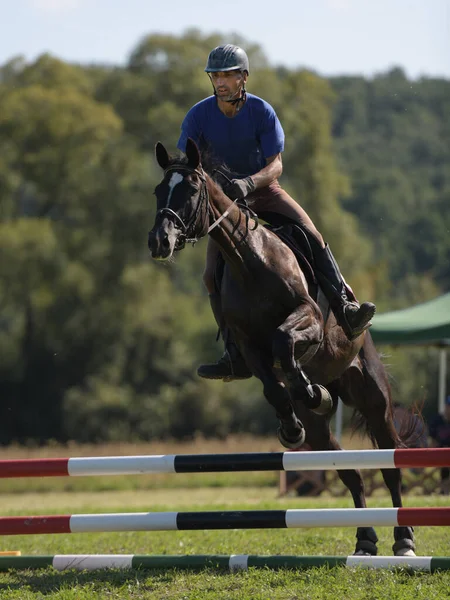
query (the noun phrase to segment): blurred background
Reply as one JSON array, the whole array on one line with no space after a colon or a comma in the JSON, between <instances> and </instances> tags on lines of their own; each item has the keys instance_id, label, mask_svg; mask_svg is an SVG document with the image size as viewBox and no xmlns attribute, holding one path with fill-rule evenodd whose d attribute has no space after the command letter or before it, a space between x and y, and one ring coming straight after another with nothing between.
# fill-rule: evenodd
<instances>
[{"instance_id":1,"label":"blurred background","mask_svg":"<svg viewBox=\"0 0 450 600\"><path fill-rule=\"evenodd\" d=\"M287 134L282 185L305 206L337 257L343 272L361 300L374 300L380 313L405 308L437 297L450 290L450 4L449 0L319 0L308 2L280 0L270 5L252 0L222 4L204 0L160 2L153 0L17 0L2 7L0 61L0 443L42 444L51 441L89 443L225 437L243 432L260 436L274 433L277 421L256 380L230 384L202 381L195 374L198 363L217 358L222 349L201 279L206 242L185 250L170 266L152 263L147 250L147 233L152 225L155 211L153 189L162 177L152 155L157 140L175 151L182 118L191 106L212 92L204 68L209 50L222 43L238 43L248 52L251 68L248 90L273 104ZM425 416L437 412L438 351L435 347L379 345L391 377L394 399L403 405L422 403Z\"/></svg>"}]
</instances>

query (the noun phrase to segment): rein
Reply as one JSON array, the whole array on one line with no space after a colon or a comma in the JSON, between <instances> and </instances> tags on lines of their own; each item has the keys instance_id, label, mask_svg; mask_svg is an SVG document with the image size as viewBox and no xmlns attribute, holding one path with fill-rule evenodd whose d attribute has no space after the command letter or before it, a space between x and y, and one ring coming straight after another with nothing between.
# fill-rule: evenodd
<instances>
[{"instance_id":1,"label":"rein","mask_svg":"<svg viewBox=\"0 0 450 600\"><path fill-rule=\"evenodd\" d=\"M164 170L164 175L172 171L184 171L188 173L195 173L200 179L202 183L202 187L200 191L200 198L198 204L192 217L187 224L183 220L175 211L168 207L163 207L157 211L156 216L165 215L173 218L176 224L181 230L184 237L180 242L177 249L181 249L185 243L192 243L193 245L202 237L209 234L213 230L228 216L232 209L239 199L237 198L233 201L231 206L217 219L210 225L204 234L197 237L188 237L190 230L196 223L200 212L205 202L207 202L208 214L212 214L209 198L208 190L206 184L206 178L203 169L192 168L186 165L173 165Z\"/></svg>"}]
</instances>

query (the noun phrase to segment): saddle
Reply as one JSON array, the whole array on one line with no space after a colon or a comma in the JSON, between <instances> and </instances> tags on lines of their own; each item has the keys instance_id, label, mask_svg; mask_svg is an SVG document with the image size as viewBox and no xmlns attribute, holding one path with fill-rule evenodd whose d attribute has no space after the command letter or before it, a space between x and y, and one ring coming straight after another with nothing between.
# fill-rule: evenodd
<instances>
[{"instance_id":1,"label":"saddle","mask_svg":"<svg viewBox=\"0 0 450 600\"><path fill-rule=\"evenodd\" d=\"M284 244L288 246L294 254L306 278L310 292L314 292L313 287L317 287L318 283L314 270L314 256L306 233L297 223L287 223L279 225L265 224L264 226L275 234L282 240Z\"/></svg>"},{"instance_id":2,"label":"saddle","mask_svg":"<svg viewBox=\"0 0 450 600\"><path fill-rule=\"evenodd\" d=\"M268 223L264 226L274 233L289 247L296 257L300 267L305 275L311 297L318 303L325 318L324 307L325 302L328 308L328 302L320 286L320 282L316 275L316 267L313 253L307 232L297 223L286 217L269 213L265 213ZM352 301L357 301L355 294L349 284L344 280L347 296ZM264 212L260 215L264 219Z\"/></svg>"},{"instance_id":3,"label":"saddle","mask_svg":"<svg viewBox=\"0 0 450 600\"><path fill-rule=\"evenodd\" d=\"M309 294L320 308L324 321L327 321L331 308L329 299L324 292L320 284L320 280L316 275L316 267L314 257L314 253L311 247L310 236L300 225L291 219L278 213L260 211L257 215L252 211L245 201L238 202L238 205L248 218L260 218L265 221L264 227L268 229L276 235L283 243L287 245L294 254L305 277L308 287ZM220 253L219 254L215 272L216 291L220 290L220 286L223 274L224 264L224 260ZM348 300L356 300L354 293L348 284L344 281Z\"/></svg>"},{"instance_id":4,"label":"saddle","mask_svg":"<svg viewBox=\"0 0 450 600\"><path fill-rule=\"evenodd\" d=\"M309 293L319 307L325 323L328 319L330 308L329 302L322 290L315 274L314 267L314 256L306 232L296 223L290 222L275 226L267 224L265 226L279 237L291 250L294 254L301 269L307 281Z\"/></svg>"}]
</instances>

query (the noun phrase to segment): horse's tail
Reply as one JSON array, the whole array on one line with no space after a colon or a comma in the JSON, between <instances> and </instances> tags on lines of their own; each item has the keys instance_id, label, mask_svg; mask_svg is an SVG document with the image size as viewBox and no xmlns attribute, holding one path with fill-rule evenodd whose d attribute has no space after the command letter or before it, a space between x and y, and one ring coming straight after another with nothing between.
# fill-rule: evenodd
<instances>
[{"instance_id":1,"label":"horse's tail","mask_svg":"<svg viewBox=\"0 0 450 600\"><path fill-rule=\"evenodd\" d=\"M422 412L422 404L416 403L407 408L403 408L400 414L394 415L394 410L391 400L386 408L385 418L390 427L394 442L396 448L414 448L426 446L426 427ZM351 418L351 425L352 433L365 433L369 438L374 449L378 447L377 441L368 421L359 411L355 410Z\"/></svg>"},{"instance_id":2,"label":"horse's tail","mask_svg":"<svg viewBox=\"0 0 450 600\"><path fill-rule=\"evenodd\" d=\"M400 443L400 447L412 448L426 445L426 427L422 412L423 402L420 404L416 402L404 410L398 425L398 436ZM425 438L425 444L423 443Z\"/></svg>"},{"instance_id":3,"label":"horse's tail","mask_svg":"<svg viewBox=\"0 0 450 600\"><path fill-rule=\"evenodd\" d=\"M351 420L352 431L366 433L374 448L378 447L375 433L374 422L379 430L382 425L379 418L383 417L386 437L390 437L394 448L416 447L426 445L426 430L422 414L422 406L416 403L408 408L392 401L388 370L383 362L383 357L378 352L368 331L363 345L359 352L359 356L362 378L353 393L359 392L366 398L360 402L363 410L359 410L357 402Z\"/></svg>"}]
</instances>

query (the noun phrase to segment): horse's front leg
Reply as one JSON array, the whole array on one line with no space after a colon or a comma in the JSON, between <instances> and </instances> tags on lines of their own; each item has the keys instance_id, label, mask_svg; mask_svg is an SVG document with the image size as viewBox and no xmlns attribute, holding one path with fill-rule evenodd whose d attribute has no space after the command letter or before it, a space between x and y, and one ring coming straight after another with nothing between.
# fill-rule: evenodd
<instances>
[{"instance_id":1,"label":"horse's front leg","mask_svg":"<svg viewBox=\"0 0 450 600\"><path fill-rule=\"evenodd\" d=\"M309 304L302 304L294 310L282 324L277 329L274 335L273 342L274 365L280 367L286 378L291 394L300 399L309 409L319 414L326 414L330 412L333 405L331 396L326 388L320 385L311 383L302 368L302 364L306 364L317 352L323 337L322 321Z\"/></svg>"},{"instance_id":2,"label":"horse's front leg","mask_svg":"<svg viewBox=\"0 0 450 600\"><path fill-rule=\"evenodd\" d=\"M294 449L301 447L305 440L305 430L303 425L296 415L292 405L290 395L284 384L278 380L273 370L269 359L262 354L262 352L244 344L240 344L240 349L244 357L247 364L255 376L260 379L263 385L263 392L266 399L275 409L280 425L277 434L280 442L285 448Z\"/></svg>"}]
</instances>

